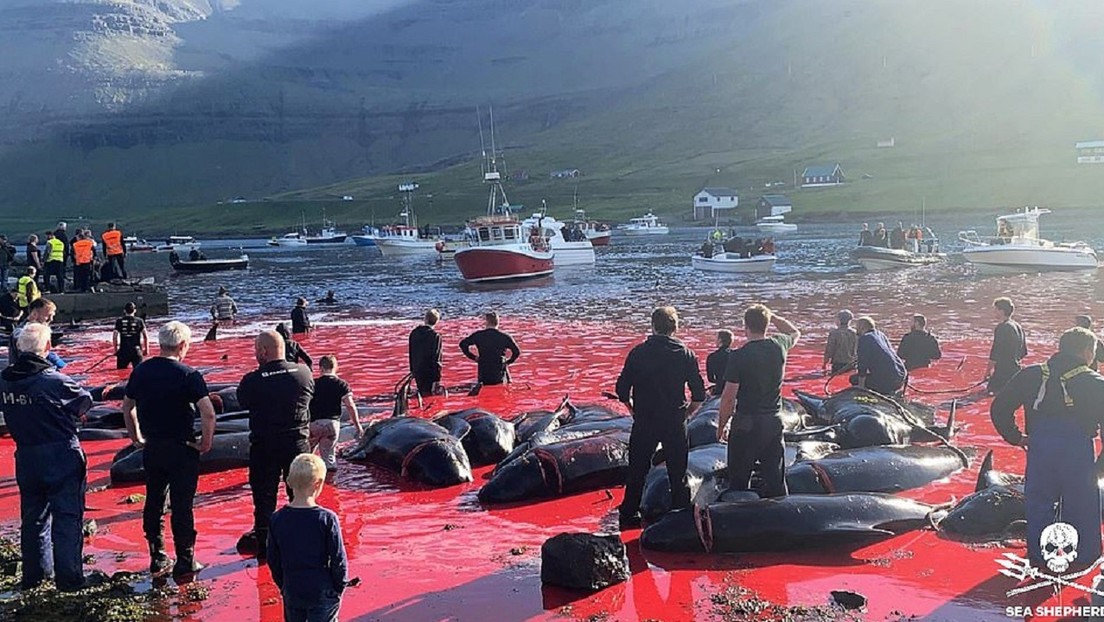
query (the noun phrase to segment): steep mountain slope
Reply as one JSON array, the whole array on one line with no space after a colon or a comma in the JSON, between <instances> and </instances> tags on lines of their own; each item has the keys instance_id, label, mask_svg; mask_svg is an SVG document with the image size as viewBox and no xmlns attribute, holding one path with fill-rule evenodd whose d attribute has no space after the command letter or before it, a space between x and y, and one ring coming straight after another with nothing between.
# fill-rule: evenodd
<instances>
[{"instance_id":1,"label":"steep mountain slope","mask_svg":"<svg viewBox=\"0 0 1104 622\"><path fill-rule=\"evenodd\" d=\"M616 212L637 209L644 200L659 210L681 210L688 192L705 183L738 185L749 195L765 181L792 179L794 170L821 160L840 161L856 182L845 189L794 196L800 207L828 210L928 204L965 207L1027 202L1091 206L1104 190L1104 174L1073 164L1072 142L1102 136L1104 70L1094 61L1103 51L1104 9L1090 0L981 0L965 3L949 0L726 1L720 0L423 0L382 2L261 0L214 4L201 0L81 3L20 0L0 5L0 17L22 9L24 26L9 26L26 42L36 39L71 50L64 71L51 72L34 46L18 62L0 61L0 73L23 76L22 96L0 91L10 113L0 125L0 205L99 215L131 213L150 206L203 204L234 195L258 197L287 192L292 199L391 195L392 180L357 181L379 173L435 169L436 214L451 219L473 198L471 164L448 169L478 147L474 107L492 103L514 167L531 169L533 180L518 191L526 201L567 200L572 187L544 179L553 168L578 167L587 172L579 191ZM65 33L105 10L142 19L143 28L115 26L112 37L65 40ZM68 19L33 20L31 7L67 12ZM875 142L893 137L896 148L876 150ZM41 89L26 76L42 72Z\"/></svg>"}]
</instances>

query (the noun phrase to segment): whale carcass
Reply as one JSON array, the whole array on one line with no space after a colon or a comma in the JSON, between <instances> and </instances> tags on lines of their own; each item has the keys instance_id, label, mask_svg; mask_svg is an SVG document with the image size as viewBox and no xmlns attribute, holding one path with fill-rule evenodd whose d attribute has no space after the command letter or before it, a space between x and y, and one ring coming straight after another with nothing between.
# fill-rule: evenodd
<instances>
[{"instance_id":1,"label":"whale carcass","mask_svg":"<svg viewBox=\"0 0 1104 622\"><path fill-rule=\"evenodd\" d=\"M800 392L795 392L805 409L819 426L787 433L787 440L812 439L837 442L843 449L876 445L905 445L914 442L930 442L950 438L954 432L955 406L953 406L946 427L933 426L934 408L914 402L902 403L896 400L866 389L851 387L826 398Z\"/></svg>"}]
</instances>

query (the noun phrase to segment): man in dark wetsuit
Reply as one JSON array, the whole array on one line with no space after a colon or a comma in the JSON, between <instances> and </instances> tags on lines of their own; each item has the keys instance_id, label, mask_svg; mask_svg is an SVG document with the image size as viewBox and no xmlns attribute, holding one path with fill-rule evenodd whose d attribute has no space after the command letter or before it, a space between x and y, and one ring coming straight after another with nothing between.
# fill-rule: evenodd
<instances>
[{"instance_id":1,"label":"man in dark wetsuit","mask_svg":"<svg viewBox=\"0 0 1104 622\"><path fill-rule=\"evenodd\" d=\"M661 307L654 310L651 317L653 335L630 351L616 384L617 398L629 407L634 419L629 442L629 460L624 499L619 508L619 523L622 529L640 526L639 508L645 480L658 444L663 446L671 492L671 509L675 510L690 507L691 499L687 478L688 447L686 433L686 421L707 397L695 354L674 336L678 328L678 316L674 307ZM691 397L688 403L684 393L689 386Z\"/></svg>"},{"instance_id":2,"label":"man in dark wetsuit","mask_svg":"<svg viewBox=\"0 0 1104 622\"><path fill-rule=\"evenodd\" d=\"M1027 449L1027 462L1024 486L1028 552L1032 565L1045 571L1047 567L1042 552L1041 536L1044 529L1057 522L1067 523L1077 531L1077 567L1086 568L1101 556L1101 511L1094 452L1094 440L1104 422L1104 377L1087 367L1095 358L1096 336L1080 327L1065 331L1060 340L1059 351L1044 364L1030 366L1015 374L998 393L991 404L990 415L994 426L1007 443ZM1015 413L1022 407L1024 411L1026 435L1016 426Z\"/></svg>"},{"instance_id":3,"label":"man in dark wetsuit","mask_svg":"<svg viewBox=\"0 0 1104 622\"><path fill-rule=\"evenodd\" d=\"M441 377L442 366L441 362L442 350L442 340L435 327L441 317L437 309L430 309L425 313L424 323L411 331L408 338L409 368L416 384L419 395L426 396L434 394Z\"/></svg>"},{"instance_id":4,"label":"man in dark wetsuit","mask_svg":"<svg viewBox=\"0 0 1104 622\"><path fill-rule=\"evenodd\" d=\"M858 336L851 326L853 315L849 310L841 310L837 315L838 327L829 332L823 356L823 367L830 370L831 375L835 376L854 367L855 363Z\"/></svg>"},{"instance_id":5,"label":"man in dark wetsuit","mask_svg":"<svg viewBox=\"0 0 1104 622\"><path fill-rule=\"evenodd\" d=\"M241 378L237 393L241 407L249 411L250 444L249 461L249 478L254 508L254 528L239 539L238 550L264 557L270 517L276 508L280 479L286 479L291 462L299 453L309 453L309 406L314 393L314 382L308 367L285 361L284 339L276 331L264 331L255 340L255 355L260 367Z\"/></svg>"},{"instance_id":6,"label":"man in dark wetsuit","mask_svg":"<svg viewBox=\"0 0 1104 622\"><path fill-rule=\"evenodd\" d=\"M127 302L124 307L124 315L116 320L112 336L112 341L117 363L117 369L125 369L132 365L136 368L148 354L148 338L145 324L141 318L136 317L136 305L132 302Z\"/></svg>"},{"instance_id":7,"label":"man in dark wetsuit","mask_svg":"<svg viewBox=\"0 0 1104 622\"><path fill-rule=\"evenodd\" d=\"M297 363L301 362L311 369L313 369L313 359L298 342L293 339L289 333L286 325L282 322L277 325L275 330L284 340L285 344L284 348L285 358L289 363Z\"/></svg>"},{"instance_id":8,"label":"man in dark wetsuit","mask_svg":"<svg viewBox=\"0 0 1104 622\"><path fill-rule=\"evenodd\" d=\"M877 330L874 320L866 315L855 320L856 331L859 336L857 344L856 372L850 379L852 385L868 389L887 396L894 396L903 389L907 379L907 372L904 362L896 355L884 333Z\"/></svg>"},{"instance_id":9,"label":"man in dark wetsuit","mask_svg":"<svg viewBox=\"0 0 1104 622\"><path fill-rule=\"evenodd\" d=\"M926 328L926 320L925 316L918 314L913 316L912 321L911 331L902 337L897 350L897 356L903 360L907 371L930 366L932 361L941 359L942 355L937 339Z\"/></svg>"},{"instance_id":10,"label":"man in dark wetsuit","mask_svg":"<svg viewBox=\"0 0 1104 622\"><path fill-rule=\"evenodd\" d=\"M1015 306L1008 297L994 299L993 306L1000 320L994 331L994 336L985 376L988 381L987 392L995 395L1020 369L1020 362L1027 354L1026 340L1024 331L1012 318Z\"/></svg>"},{"instance_id":11,"label":"man in dark wetsuit","mask_svg":"<svg viewBox=\"0 0 1104 622\"><path fill-rule=\"evenodd\" d=\"M721 397L718 425L718 442L728 441L728 477L730 490L750 490L750 480L757 463L762 485L760 493L764 498L786 496L788 492L785 481L785 457L782 420L777 416L781 408L781 391L788 352L800 338L801 333L792 323L774 314L764 305L754 304L745 311L744 320L747 343L730 354L726 377L727 383ZM774 326L780 333L767 336L768 326ZM725 429L731 419L731 432Z\"/></svg>"},{"instance_id":12,"label":"man in dark wetsuit","mask_svg":"<svg viewBox=\"0 0 1104 622\"><path fill-rule=\"evenodd\" d=\"M1104 342L1097 337L1096 353L1093 362L1090 364L1090 368L1097 372L1100 363L1104 363ZM1087 315L1079 315L1075 317L1075 327L1083 328L1091 332L1093 320L1091 316Z\"/></svg>"},{"instance_id":13,"label":"man in dark wetsuit","mask_svg":"<svg viewBox=\"0 0 1104 622\"><path fill-rule=\"evenodd\" d=\"M508 366L514 363L520 355L520 351L513 337L497 329L499 319L496 312L489 312L484 315L485 328L470 335L459 343L459 347L466 357L478 363L478 385L502 385L508 374ZM477 350L477 355L471 351L473 345ZM506 351L510 351L510 357L506 357Z\"/></svg>"},{"instance_id":14,"label":"man in dark wetsuit","mask_svg":"<svg viewBox=\"0 0 1104 622\"><path fill-rule=\"evenodd\" d=\"M292 334L304 334L308 332L313 328L307 313L307 300L302 297L298 297L291 313L291 319L292 325L291 330Z\"/></svg>"},{"instance_id":15,"label":"man in dark wetsuit","mask_svg":"<svg viewBox=\"0 0 1104 622\"><path fill-rule=\"evenodd\" d=\"M196 533L193 510L200 469L200 455L210 451L215 430L215 412L204 377L200 372L183 363L190 346L191 331L185 324L173 321L162 326L158 334L159 354L138 365L129 377L122 409L128 433L135 446L144 447L143 464L146 475L146 496L143 514L143 530L149 546L151 575L158 577L170 571L178 579L192 575L204 567L195 558ZM167 500L171 506L171 527L177 559L175 564L166 554L162 530L162 522ZM196 438L195 427L198 412L200 421L200 437Z\"/></svg>"},{"instance_id":16,"label":"man in dark wetsuit","mask_svg":"<svg viewBox=\"0 0 1104 622\"><path fill-rule=\"evenodd\" d=\"M725 384L725 374L728 362L728 357L733 339L733 333L728 330L719 330L716 335L716 341L717 349L707 357L706 364L707 381L712 384L710 391L713 396L719 396L723 391Z\"/></svg>"}]
</instances>

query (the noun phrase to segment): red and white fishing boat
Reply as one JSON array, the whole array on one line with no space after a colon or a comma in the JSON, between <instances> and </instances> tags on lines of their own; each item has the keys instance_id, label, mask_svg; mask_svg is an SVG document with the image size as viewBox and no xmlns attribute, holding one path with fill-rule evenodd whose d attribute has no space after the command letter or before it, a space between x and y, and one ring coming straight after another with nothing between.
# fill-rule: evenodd
<instances>
[{"instance_id":1,"label":"red and white fishing boat","mask_svg":"<svg viewBox=\"0 0 1104 622\"><path fill-rule=\"evenodd\" d=\"M587 219L585 211L581 209L575 209L575 218L572 224L576 227L581 229L593 246L605 246L609 245L612 235L612 230L608 225Z\"/></svg>"},{"instance_id":2,"label":"red and white fishing boat","mask_svg":"<svg viewBox=\"0 0 1104 622\"><path fill-rule=\"evenodd\" d=\"M502 282L536 278L552 274L554 268L553 253L538 228L524 229L512 211L501 182L502 174L497 170L492 111L491 124L492 151L489 158L484 154L483 180L490 185L487 214L468 223L469 246L457 249L453 257L465 281L472 283Z\"/></svg>"}]
</instances>

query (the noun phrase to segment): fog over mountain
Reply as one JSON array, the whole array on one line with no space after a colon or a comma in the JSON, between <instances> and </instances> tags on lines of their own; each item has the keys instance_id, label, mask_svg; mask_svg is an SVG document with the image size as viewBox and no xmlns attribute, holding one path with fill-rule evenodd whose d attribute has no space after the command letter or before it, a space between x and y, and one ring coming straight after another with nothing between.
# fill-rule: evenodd
<instances>
[{"instance_id":1,"label":"fog over mountain","mask_svg":"<svg viewBox=\"0 0 1104 622\"><path fill-rule=\"evenodd\" d=\"M53 211L80 204L92 213L205 202L238 194L261 196L362 176L445 165L470 154L478 147L474 107L493 103L502 129L513 147L565 147L652 159L660 152L754 149L830 151L832 145L896 136L948 150L1016 148L1104 136L1102 73L1104 6L1092 0L931 0L843 0L829 3L804 0L318 0L0 0L0 167L0 206L38 205Z\"/></svg>"}]
</instances>

